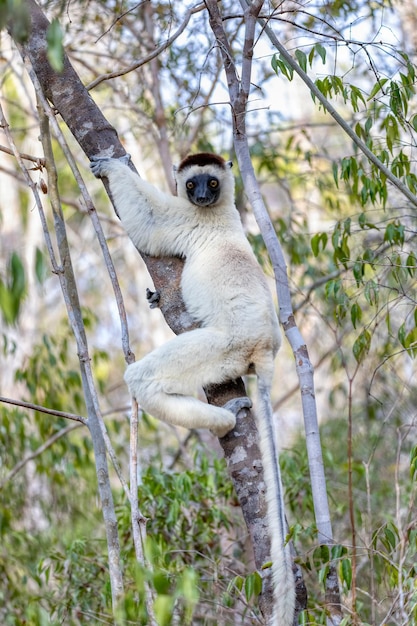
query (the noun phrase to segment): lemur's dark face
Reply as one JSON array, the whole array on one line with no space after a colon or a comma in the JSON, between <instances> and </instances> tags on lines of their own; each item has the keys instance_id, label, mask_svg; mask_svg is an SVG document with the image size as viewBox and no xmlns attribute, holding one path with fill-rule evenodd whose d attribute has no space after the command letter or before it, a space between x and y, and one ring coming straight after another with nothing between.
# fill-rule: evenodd
<instances>
[{"instance_id":1,"label":"lemur's dark face","mask_svg":"<svg viewBox=\"0 0 417 626\"><path fill-rule=\"evenodd\" d=\"M201 173L190 177L186 181L185 186L188 198L194 205L201 207L207 207L216 203L219 198L220 192L220 183L217 177L208 173Z\"/></svg>"}]
</instances>

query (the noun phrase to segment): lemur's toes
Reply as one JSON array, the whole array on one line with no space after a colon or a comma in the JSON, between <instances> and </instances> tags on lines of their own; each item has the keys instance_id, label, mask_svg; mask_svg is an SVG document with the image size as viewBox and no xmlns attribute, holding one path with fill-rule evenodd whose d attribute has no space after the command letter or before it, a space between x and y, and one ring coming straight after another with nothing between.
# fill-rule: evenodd
<instances>
[{"instance_id":1,"label":"lemur's toes","mask_svg":"<svg viewBox=\"0 0 417 626\"><path fill-rule=\"evenodd\" d=\"M252 400L248 397L237 397L239 398L234 398L227 402L223 407L225 409L231 411L235 416L243 407L248 409L252 407Z\"/></svg>"}]
</instances>

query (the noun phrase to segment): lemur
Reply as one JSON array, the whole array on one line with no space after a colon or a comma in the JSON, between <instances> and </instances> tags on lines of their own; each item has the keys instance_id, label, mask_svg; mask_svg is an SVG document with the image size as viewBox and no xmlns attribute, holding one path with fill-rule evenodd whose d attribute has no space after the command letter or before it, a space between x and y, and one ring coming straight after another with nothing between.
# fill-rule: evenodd
<instances>
[{"instance_id":1,"label":"lemur","mask_svg":"<svg viewBox=\"0 0 417 626\"><path fill-rule=\"evenodd\" d=\"M181 282L182 297L189 313L200 324L199 328L181 334L126 368L125 378L131 394L137 400L144 411L163 421L188 428L207 428L221 438L235 426L237 412L242 408L249 408L252 403L248 397L233 399L221 408L196 399L195 392L199 388L226 382L251 373L256 374L258 383L257 421L267 494L274 593L274 609L271 626L292 626L294 617L294 579L289 546L285 545L286 525L278 456L270 396L275 357L281 344L280 330L274 305L264 274L245 235L234 200L234 180L230 162L215 154L201 153L186 157L175 170L178 196L166 194L142 179L128 167L129 155L120 159L93 157L91 168L96 177L107 178L116 210L130 238L139 251L151 256L176 256L185 259Z\"/></svg>"}]
</instances>

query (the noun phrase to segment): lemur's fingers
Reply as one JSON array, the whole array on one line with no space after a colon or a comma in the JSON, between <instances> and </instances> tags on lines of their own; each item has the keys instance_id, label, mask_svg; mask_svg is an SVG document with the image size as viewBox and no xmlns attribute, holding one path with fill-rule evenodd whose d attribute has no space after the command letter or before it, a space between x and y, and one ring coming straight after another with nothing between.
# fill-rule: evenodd
<instances>
[{"instance_id":1,"label":"lemur's fingers","mask_svg":"<svg viewBox=\"0 0 417 626\"><path fill-rule=\"evenodd\" d=\"M96 155L90 156L90 168L93 174L98 178L105 177L107 172L107 169L106 165L112 160L112 157L104 157ZM116 159L127 165L129 163L131 156L127 152L126 154Z\"/></svg>"}]
</instances>

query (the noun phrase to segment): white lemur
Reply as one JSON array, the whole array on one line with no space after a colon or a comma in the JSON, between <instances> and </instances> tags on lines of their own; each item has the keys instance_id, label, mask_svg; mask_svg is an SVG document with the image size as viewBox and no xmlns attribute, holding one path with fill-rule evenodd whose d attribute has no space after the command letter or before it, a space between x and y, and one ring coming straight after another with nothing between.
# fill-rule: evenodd
<instances>
[{"instance_id":1,"label":"white lemur","mask_svg":"<svg viewBox=\"0 0 417 626\"><path fill-rule=\"evenodd\" d=\"M277 449L275 439L270 395L275 357L281 342L279 326L272 298L264 275L245 236L234 202L234 180L230 163L217 155L202 153L186 157L175 170L178 196L167 195L142 179L128 167L129 154L121 159L93 157L91 167L95 177L107 177L116 210L131 240L139 250L151 256L177 256L185 259L181 282L182 296L188 311L201 327L181 334L126 368L125 379L130 391L144 411L166 422L189 428L207 428L221 438L235 426L237 412L242 408L251 406L250 398L238 398L219 408L201 401L193 396L199 388L236 379L249 373L256 373L258 381L257 421L267 494L274 593L274 613L271 626L292 626L294 617L294 580L289 546L285 546L286 525Z\"/></svg>"}]
</instances>

